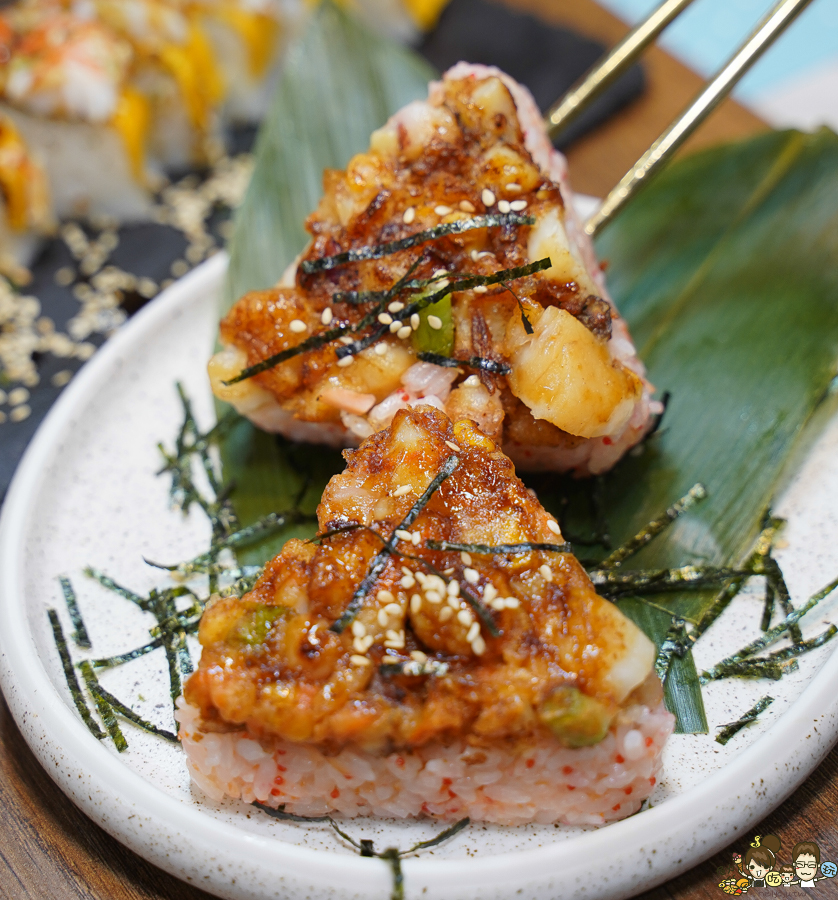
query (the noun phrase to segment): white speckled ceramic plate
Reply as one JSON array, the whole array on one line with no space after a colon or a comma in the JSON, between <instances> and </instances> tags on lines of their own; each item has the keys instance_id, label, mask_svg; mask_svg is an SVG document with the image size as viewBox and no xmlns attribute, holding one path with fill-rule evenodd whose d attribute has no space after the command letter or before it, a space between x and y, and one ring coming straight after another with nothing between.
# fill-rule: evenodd
<instances>
[{"instance_id":1,"label":"white speckled ceramic plate","mask_svg":"<svg viewBox=\"0 0 838 900\"><path fill-rule=\"evenodd\" d=\"M181 380L194 400L198 421L207 426L213 415L204 364L214 340L216 300L226 262L220 254L163 293L107 344L69 386L43 424L17 472L0 523L0 677L10 707L30 745L59 786L92 818L139 854L177 876L226 898L315 898L388 897L391 874L383 861L356 857L324 826L278 822L237 802L215 803L191 788L180 749L125 725L130 748L120 756L109 742L98 742L86 729L72 705L45 611L55 606L69 631L57 576L66 574L75 584L96 655L110 655L147 641L148 615L81 575L90 564L142 593L160 582L160 571L145 566L142 556L170 562L191 557L206 547L209 531L203 516L185 518L168 508L168 484L158 476L157 440L172 440L181 416L173 382ZM408 898L472 898L625 897L659 883L714 853L778 803L821 761L838 732L838 656L829 645L802 658L799 671L769 687L776 701L760 719L723 748L710 735L674 736L665 750L664 773L648 809L628 820L597 829L532 826L516 828L473 826L446 845L404 863ZM781 562L797 602L827 582L838 569L838 424L836 420L826 431L779 507L790 521ZM103 684L119 696L134 698L144 716L172 728L162 653L157 651L102 676ZM698 664L709 664L747 641L756 631L760 598L746 592L697 646ZM705 691L709 721L715 725L735 719L766 691L765 683L715 683ZM356 837L371 837L378 846L408 846L439 831L430 824L366 820L347 825ZM810 635L837 609L832 597L804 621Z\"/></svg>"}]
</instances>

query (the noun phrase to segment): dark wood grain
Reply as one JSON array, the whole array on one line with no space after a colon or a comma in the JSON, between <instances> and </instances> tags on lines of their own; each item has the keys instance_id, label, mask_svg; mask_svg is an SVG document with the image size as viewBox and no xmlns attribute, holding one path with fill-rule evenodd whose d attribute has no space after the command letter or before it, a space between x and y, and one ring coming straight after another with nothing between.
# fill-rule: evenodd
<instances>
[{"instance_id":1,"label":"dark wood grain","mask_svg":"<svg viewBox=\"0 0 838 900\"><path fill-rule=\"evenodd\" d=\"M176 900L208 900L209 896L145 862L85 817L56 787L34 757L0 697L0 898L14 900L37 897L41 900ZM702 79L661 50L653 49L646 57L648 92L610 121L578 142L569 153L571 176L577 190L597 195L604 195L698 89ZM813 839L821 846L822 857L838 861L838 750L833 750L814 775L752 833L774 832L782 838L785 852L798 840ZM625 25L589 0L509 0L512 4L577 29L610 45L625 32ZM719 900L725 896L717 886L716 867L729 863L733 850L743 852L748 843L743 839L721 853L661 887L642 895L644 900ZM746 136L766 127L757 117L730 100L721 107L692 140L687 150L714 142ZM819 882L812 894L817 897L838 897L838 879L833 882ZM759 897L794 896L789 889L764 889L755 892Z\"/></svg>"}]
</instances>

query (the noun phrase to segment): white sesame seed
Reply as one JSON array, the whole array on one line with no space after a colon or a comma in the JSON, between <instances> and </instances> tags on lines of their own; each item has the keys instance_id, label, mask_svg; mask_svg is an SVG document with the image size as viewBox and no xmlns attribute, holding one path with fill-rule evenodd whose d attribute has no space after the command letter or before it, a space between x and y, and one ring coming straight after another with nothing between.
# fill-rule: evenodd
<instances>
[{"instance_id":1,"label":"white sesame seed","mask_svg":"<svg viewBox=\"0 0 838 900\"><path fill-rule=\"evenodd\" d=\"M329 325L332 321L333 317L333 313L331 309L327 307L322 311L320 319L323 325Z\"/></svg>"},{"instance_id":2,"label":"white sesame seed","mask_svg":"<svg viewBox=\"0 0 838 900\"><path fill-rule=\"evenodd\" d=\"M467 626L471 624L473 620L473 617L469 609L460 609L457 614L457 620L462 624Z\"/></svg>"},{"instance_id":3,"label":"white sesame seed","mask_svg":"<svg viewBox=\"0 0 838 900\"><path fill-rule=\"evenodd\" d=\"M451 449L457 452L461 450L460 446L451 441L445 440L445 444Z\"/></svg>"},{"instance_id":4,"label":"white sesame seed","mask_svg":"<svg viewBox=\"0 0 838 900\"><path fill-rule=\"evenodd\" d=\"M400 632L395 630L391 629L386 631L385 636L389 641L398 641L401 636Z\"/></svg>"},{"instance_id":5,"label":"white sesame seed","mask_svg":"<svg viewBox=\"0 0 838 900\"><path fill-rule=\"evenodd\" d=\"M389 621L389 615L385 609L380 609L377 614L377 618L378 624L382 627L386 627Z\"/></svg>"},{"instance_id":6,"label":"white sesame seed","mask_svg":"<svg viewBox=\"0 0 838 900\"><path fill-rule=\"evenodd\" d=\"M447 269L443 268L438 268L432 271L433 277L438 278L436 277L445 276L449 274Z\"/></svg>"},{"instance_id":7,"label":"white sesame seed","mask_svg":"<svg viewBox=\"0 0 838 900\"><path fill-rule=\"evenodd\" d=\"M447 606L441 609L439 615L439 621L444 623L448 620L453 616L453 611L454 610Z\"/></svg>"},{"instance_id":8,"label":"white sesame seed","mask_svg":"<svg viewBox=\"0 0 838 900\"><path fill-rule=\"evenodd\" d=\"M382 589L377 592L376 597L376 601L386 604L392 603L395 599L393 593L386 589Z\"/></svg>"},{"instance_id":9,"label":"white sesame seed","mask_svg":"<svg viewBox=\"0 0 838 900\"><path fill-rule=\"evenodd\" d=\"M405 325L398 329L397 334L398 339L404 340L411 336L413 330L410 325Z\"/></svg>"},{"instance_id":10,"label":"white sesame seed","mask_svg":"<svg viewBox=\"0 0 838 900\"><path fill-rule=\"evenodd\" d=\"M394 497L399 497L404 496L412 491L412 487L409 485L402 485L395 490L392 495Z\"/></svg>"},{"instance_id":11,"label":"white sesame seed","mask_svg":"<svg viewBox=\"0 0 838 900\"><path fill-rule=\"evenodd\" d=\"M439 205L434 208L435 214L439 216L446 216L450 214L453 210L449 207L445 205Z\"/></svg>"},{"instance_id":12,"label":"white sesame seed","mask_svg":"<svg viewBox=\"0 0 838 900\"><path fill-rule=\"evenodd\" d=\"M561 535L561 531L559 526L556 521L552 519L547 519L547 526L550 531L557 535Z\"/></svg>"},{"instance_id":13,"label":"white sesame seed","mask_svg":"<svg viewBox=\"0 0 838 900\"><path fill-rule=\"evenodd\" d=\"M408 207L403 214L403 220L404 224L411 224L415 220L416 212L415 207Z\"/></svg>"},{"instance_id":14,"label":"white sesame seed","mask_svg":"<svg viewBox=\"0 0 838 900\"><path fill-rule=\"evenodd\" d=\"M373 635L366 635L365 637L360 639L363 643L363 651L361 652L366 652L373 644L375 639Z\"/></svg>"},{"instance_id":15,"label":"white sesame seed","mask_svg":"<svg viewBox=\"0 0 838 900\"><path fill-rule=\"evenodd\" d=\"M475 206L468 200L464 200L459 203L460 210L469 213L474 213L476 210Z\"/></svg>"},{"instance_id":16,"label":"white sesame seed","mask_svg":"<svg viewBox=\"0 0 838 900\"><path fill-rule=\"evenodd\" d=\"M439 592L433 589L425 589L425 596L428 601L433 604L437 604L441 602L442 596Z\"/></svg>"},{"instance_id":17,"label":"white sesame seed","mask_svg":"<svg viewBox=\"0 0 838 900\"><path fill-rule=\"evenodd\" d=\"M518 212L522 211L526 209L528 204L526 200L521 199L510 202L512 203L509 204L512 211Z\"/></svg>"},{"instance_id":18,"label":"white sesame seed","mask_svg":"<svg viewBox=\"0 0 838 900\"><path fill-rule=\"evenodd\" d=\"M401 570L402 574L406 576L408 575L413 576L414 574L410 568L406 566L401 566ZM404 532L404 533L409 535L409 532Z\"/></svg>"},{"instance_id":19,"label":"white sesame seed","mask_svg":"<svg viewBox=\"0 0 838 900\"><path fill-rule=\"evenodd\" d=\"M366 652L366 647L365 638L360 637L356 637L353 641L353 647L358 653L362 653Z\"/></svg>"},{"instance_id":20,"label":"white sesame seed","mask_svg":"<svg viewBox=\"0 0 838 900\"><path fill-rule=\"evenodd\" d=\"M291 331L297 333L301 333L307 330L307 326L306 323L299 319L295 319L290 322L289 327Z\"/></svg>"},{"instance_id":21,"label":"white sesame seed","mask_svg":"<svg viewBox=\"0 0 838 900\"><path fill-rule=\"evenodd\" d=\"M478 656L480 656L484 654L486 650L486 645L485 641L481 635L478 635L471 644L472 651Z\"/></svg>"},{"instance_id":22,"label":"white sesame seed","mask_svg":"<svg viewBox=\"0 0 838 900\"><path fill-rule=\"evenodd\" d=\"M379 342L375 344L374 351L377 355L382 356L387 353L387 347L385 343Z\"/></svg>"},{"instance_id":23,"label":"white sesame seed","mask_svg":"<svg viewBox=\"0 0 838 900\"><path fill-rule=\"evenodd\" d=\"M23 404L13 408L9 414L9 419L13 422L19 422L28 418L31 413L31 407L27 404Z\"/></svg>"},{"instance_id":24,"label":"white sesame seed","mask_svg":"<svg viewBox=\"0 0 838 900\"><path fill-rule=\"evenodd\" d=\"M418 546L421 540L421 536L419 532L413 532L412 536L411 541L414 546Z\"/></svg>"},{"instance_id":25,"label":"white sesame seed","mask_svg":"<svg viewBox=\"0 0 838 900\"><path fill-rule=\"evenodd\" d=\"M400 604L395 602L391 602L386 605L385 610L389 615L394 616L400 616L403 612L402 608Z\"/></svg>"},{"instance_id":26,"label":"white sesame seed","mask_svg":"<svg viewBox=\"0 0 838 900\"><path fill-rule=\"evenodd\" d=\"M436 287L441 289L447 287L450 283L449 279L445 278L442 278L437 282Z\"/></svg>"},{"instance_id":27,"label":"white sesame seed","mask_svg":"<svg viewBox=\"0 0 838 900\"><path fill-rule=\"evenodd\" d=\"M447 576L449 576L453 575L455 571L455 567L450 567L443 570L443 574Z\"/></svg>"},{"instance_id":28,"label":"white sesame seed","mask_svg":"<svg viewBox=\"0 0 838 900\"><path fill-rule=\"evenodd\" d=\"M485 285L478 285L473 289L475 293L479 294L483 294L488 292L488 287Z\"/></svg>"},{"instance_id":29,"label":"white sesame seed","mask_svg":"<svg viewBox=\"0 0 838 900\"><path fill-rule=\"evenodd\" d=\"M409 589L415 586L416 581L412 574L408 574L403 576L400 580L400 586L405 589Z\"/></svg>"},{"instance_id":30,"label":"white sesame seed","mask_svg":"<svg viewBox=\"0 0 838 900\"><path fill-rule=\"evenodd\" d=\"M466 637L467 642L471 644L474 640L480 633L480 627L479 623L475 621L470 627Z\"/></svg>"},{"instance_id":31,"label":"white sesame seed","mask_svg":"<svg viewBox=\"0 0 838 900\"><path fill-rule=\"evenodd\" d=\"M465 379L464 384L468 386L477 386L481 384L479 377L476 375L472 375Z\"/></svg>"},{"instance_id":32,"label":"white sesame seed","mask_svg":"<svg viewBox=\"0 0 838 900\"><path fill-rule=\"evenodd\" d=\"M460 610L460 602L459 597L455 597L447 594L447 602L450 608L454 610Z\"/></svg>"},{"instance_id":33,"label":"white sesame seed","mask_svg":"<svg viewBox=\"0 0 838 900\"><path fill-rule=\"evenodd\" d=\"M520 604L518 599L514 597L507 597L505 603L505 607L509 609L513 609L518 608Z\"/></svg>"},{"instance_id":34,"label":"white sesame seed","mask_svg":"<svg viewBox=\"0 0 838 900\"><path fill-rule=\"evenodd\" d=\"M426 654L421 651L415 650L417 651L411 651L410 658L418 662L426 662L428 658Z\"/></svg>"},{"instance_id":35,"label":"white sesame seed","mask_svg":"<svg viewBox=\"0 0 838 900\"><path fill-rule=\"evenodd\" d=\"M411 612L416 613L420 611L422 604L422 597L418 594L413 594L410 601L410 606Z\"/></svg>"},{"instance_id":36,"label":"white sesame seed","mask_svg":"<svg viewBox=\"0 0 838 900\"><path fill-rule=\"evenodd\" d=\"M504 214L509 213L511 209L509 201L504 200L500 200L497 205L498 211Z\"/></svg>"},{"instance_id":37,"label":"white sesame seed","mask_svg":"<svg viewBox=\"0 0 838 900\"><path fill-rule=\"evenodd\" d=\"M428 325L435 330L440 330L442 327L442 320L438 317L434 315L429 315L427 318Z\"/></svg>"},{"instance_id":38,"label":"white sesame seed","mask_svg":"<svg viewBox=\"0 0 838 900\"><path fill-rule=\"evenodd\" d=\"M337 340L343 344L348 345L353 343L355 339L349 335L344 335Z\"/></svg>"},{"instance_id":39,"label":"white sesame seed","mask_svg":"<svg viewBox=\"0 0 838 900\"><path fill-rule=\"evenodd\" d=\"M486 601L489 602L498 596L498 591L492 583L487 583L483 590L483 596Z\"/></svg>"},{"instance_id":40,"label":"white sesame seed","mask_svg":"<svg viewBox=\"0 0 838 900\"><path fill-rule=\"evenodd\" d=\"M503 610L505 607L505 598L498 597L487 601L492 608L496 610Z\"/></svg>"},{"instance_id":41,"label":"white sesame seed","mask_svg":"<svg viewBox=\"0 0 838 900\"><path fill-rule=\"evenodd\" d=\"M371 660L367 657L357 654L353 654L350 658L351 665L362 667L372 665Z\"/></svg>"},{"instance_id":42,"label":"white sesame seed","mask_svg":"<svg viewBox=\"0 0 838 900\"><path fill-rule=\"evenodd\" d=\"M428 576L428 587L438 590L442 594L446 594L446 582L442 578L435 574Z\"/></svg>"},{"instance_id":43,"label":"white sesame seed","mask_svg":"<svg viewBox=\"0 0 838 900\"><path fill-rule=\"evenodd\" d=\"M401 529L397 529L395 532L395 536L401 540L406 541L411 541L411 532ZM403 567L402 571L406 574L410 574L410 570Z\"/></svg>"},{"instance_id":44,"label":"white sesame seed","mask_svg":"<svg viewBox=\"0 0 838 900\"><path fill-rule=\"evenodd\" d=\"M352 622L351 629L353 636L358 637L362 637L366 635L366 629L363 623L357 620Z\"/></svg>"},{"instance_id":45,"label":"white sesame seed","mask_svg":"<svg viewBox=\"0 0 838 900\"><path fill-rule=\"evenodd\" d=\"M464 577L467 582L471 584L476 584L479 580L479 573L472 568L464 568Z\"/></svg>"},{"instance_id":46,"label":"white sesame seed","mask_svg":"<svg viewBox=\"0 0 838 900\"><path fill-rule=\"evenodd\" d=\"M393 317L387 313L382 313L377 316L379 323L386 325L390 325L393 321Z\"/></svg>"},{"instance_id":47,"label":"white sesame seed","mask_svg":"<svg viewBox=\"0 0 838 900\"><path fill-rule=\"evenodd\" d=\"M410 326L414 331L418 329L421 323L420 317L418 313L413 313L410 318Z\"/></svg>"},{"instance_id":48,"label":"white sesame seed","mask_svg":"<svg viewBox=\"0 0 838 900\"><path fill-rule=\"evenodd\" d=\"M388 305L388 310L393 313L399 312L404 308L404 304L400 301L394 301Z\"/></svg>"},{"instance_id":49,"label":"white sesame seed","mask_svg":"<svg viewBox=\"0 0 838 900\"><path fill-rule=\"evenodd\" d=\"M347 356L340 358L337 362L338 367L346 367L352 364L354 357L350 355L351 356Z\"/></svg>"},{"instance_id":50,"label":"white sesame seed","mask_svg":"<svg viewBox=\"0 0 838 900\"><path fill-rule=\"evenodd\" d=\"M452 581L447 584L446 588L446 592L449 597L458 597L460 594L460 586L458 581Z\"/></svg>"},{"instance_id":51,"label":"white sesame seed","mask_svg":"<svg viewBox=\"0 0 838 900\"><path fill-rule=\"evenodd\" d=\"M470 554L466 551L462 551L460 555L462 563L467 566L471 566L472 562L472 558Z\"/></svg>"},{"instance_id":52,"label":"white sesame seed","mask_svg":"<svg viewBox=\"0 0 838 900\"><path fill-rule=\"evenodd\" d=\"M512 193L519 192L522 190L521 186L517 183L513 182L509 183L505 186L507 191Z\"/></svg>"},{"instance_id":53,"label":"white sesame seed","mask_svg":"<svg viewBox=\"0 0 838 900\"><path fill-rule=\"evenodd\" d=\"M428 577L422 572L417 571L415 574L417 580L424 588L428 582Z\"/></svg>"},{"instance_id":54,"label":"white sesame seed","mask_svg":"<svg viewBox=\"0 0 838 900\"><path fill-rule=\"evenodd\" d=\"M484 189L481 194L481 199L483 203L486 207L490 207L494 205L496 200L495 194L489 189Z\"/></svg>"},{"instance_id":55,"label":"white sesame seed","mask_svg":"<svg viewBox=\"0 0 838 900\"><path fill-rule=\"evenodd\" d=\"M539 566L539 572L544 579L549 582L552 582L553 578L553 574L551 569L546 564Z\"/></svg>"},{"instance_id":56,"label":"white sesame seed","mask_svg":"<svg viewBox=\"0 0 838 900\"><path fill-rule=\"evenodd\" d=\"M396 320L389 325L389 329L390 333L396 333L402 326L402 320Z\"/></svg>"},{"instance_id":57,"label":"white sesame seed","mask_svg":"<svg viewBox=\"0 0 838 900\"><path fill-rule=\"evenodd\" d=\"M17 406L26 402L30 397L30 392L24 387L16 387L8 393L8 403L12 406Z\"/></svg>"}]
</instances>

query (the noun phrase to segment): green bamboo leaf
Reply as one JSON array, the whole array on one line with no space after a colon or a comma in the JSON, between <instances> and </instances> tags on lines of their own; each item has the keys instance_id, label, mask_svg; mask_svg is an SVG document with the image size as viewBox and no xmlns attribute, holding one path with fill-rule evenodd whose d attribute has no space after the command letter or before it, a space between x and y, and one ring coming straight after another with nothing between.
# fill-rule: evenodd
<instances>
[{"instance_id":1,"label":"green bamboo leaf","mask_svg":"<svg viewBox=\"0 0 838 900\"><path fill-rule=\"evenodd\" d=\"M256 165L246 196L236 215L224 304L225 311L246 291L271 287L310 240L303 223L320 201L324 169L345 167L351 156L368 148L371 131L381 127L392 114L410 101L426 96L428 81L437 74L423 59L394 42L374 34L328 0L314 14L300 40L291 49L268 116L261 129L255 148Z\"/></svg>"}]
</instances>

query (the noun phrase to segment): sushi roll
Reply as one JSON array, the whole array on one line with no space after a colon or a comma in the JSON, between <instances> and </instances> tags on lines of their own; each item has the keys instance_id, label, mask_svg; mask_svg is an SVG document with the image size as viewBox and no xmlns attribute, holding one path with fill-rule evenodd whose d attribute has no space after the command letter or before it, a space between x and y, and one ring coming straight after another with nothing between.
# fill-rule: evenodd
<instances>
[{"instance_id":1,"label":"sushi roll","mask_svg":"<svg viewBox=\"0 0 838 900\"><path fill-rule=\"evenodd\" d=\"M27 268L35 254L39 236L51 234L55 224L52 217L49 190L45 173L11 120L0 112L0 273L18 284L26 283L30 278Z\"/></svg>"},{"instance_id":2,"label":"sushi roll","mask_svg":"<svg viewBox=\"0 0 838 900\"><path fill-rule=\"evenodd\" d=\"M347 468L329 482L318 509L320 542L289 541L248 595L211 600L200 624L201 658L179 701L180 736L194 783L212 798L234 797L303 815L463 818L509 825L532 822L598 825L633 814L651 793L659 775L661 750L673 727L654 668L655 647L612 603L600 597L561 537L558 526L516 476L513 465L494 442L467 419L454 423L432 406L397 411L391 425L346 454Z\"/></svg>"},{"instance_id":3,"label":"sushi roll","mask_svg":"<svg viewBox=\"0 0 838 900\"><path fill-rule=\"evenodd\" d=\"M266 0L86 0L18 0L0 11L0 41L5 51L0 73L1 110L43 159L50 184L55 214L59 217L106 213L123 221L147 218L151 208L150 189L159 184L166 171L207 161L217 155L226 125L234 119L254 120L265 110L271 74L275 71L281 32L279 7Z\"/></svg>"},{"instance_id":4,"label":"sushi roll","mask_svg":"<svg viewBox=\"0 0 838 900\"><path fill-rule=\"evenodd\" d=\"M609 297L590 242L575 215L564 158L551 146L531 94L497 69L460 63L431 85L428 100L410 103L372 136L369 150L354 157L345 171L326 171L322 203L306 222L312 241L276 288L245 294L220 324L221 350L209 363L213 391L261 427L297 439L351 446L389 424L398 410L429 402L455 418L470 417L522 468L601 473L646 435L659 411L624 322ZM262 363L252 378L241 373ZM421 303L433 294L434 306Z\"/></svg>"}]
</instances>

